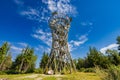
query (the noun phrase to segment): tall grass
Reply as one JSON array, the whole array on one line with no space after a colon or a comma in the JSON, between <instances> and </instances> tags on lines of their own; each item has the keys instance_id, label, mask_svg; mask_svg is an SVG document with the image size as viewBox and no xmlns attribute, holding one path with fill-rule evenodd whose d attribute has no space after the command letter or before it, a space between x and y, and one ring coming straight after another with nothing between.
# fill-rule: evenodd
<instances>
[{"instance_id":1,"label":"tall grass","mask_svg":"<svg viewBox=\"0 0 120 80\"><path fill-rule=\"evenodd\" d=\"M97 67L96 69L96 73L100 76L101 80L120 80L120 66L110 66L109 69L105 70L101 69Z\"/></svg>"}]
</instances>

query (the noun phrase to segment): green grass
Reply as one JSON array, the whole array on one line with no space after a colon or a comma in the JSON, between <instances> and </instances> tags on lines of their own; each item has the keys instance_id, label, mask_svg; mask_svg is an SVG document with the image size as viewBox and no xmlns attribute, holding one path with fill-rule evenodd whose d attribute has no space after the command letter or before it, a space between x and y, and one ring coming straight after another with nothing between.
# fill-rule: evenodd
<instances>
[{"instance_id":1,"label":"green grass","mask_svg":"<svg viewBox=\"0 0 120 80\"><path fill-rule=\"evenodd\" d=\"M94 73L81 73L77 72L77 73L66 75L66 76L61 79L63 80L100 80L100 78Z\"/></svg>"},{"instance_id":2,"label":"green grass","mask_svg":"<svg viewBox=\"0 0 120 80\"><path fill-rule=\"evenodd\" d=\"M96 73L88 73L78 72L76 73L64 75L50 75L36 74L26 74L12 75L0 75L0 80L2 78L6 78L10 80L101 80L99 77L99 75L98 77ZM34 77L31 77L32 76Z\"/></svg>"}]
</instances>

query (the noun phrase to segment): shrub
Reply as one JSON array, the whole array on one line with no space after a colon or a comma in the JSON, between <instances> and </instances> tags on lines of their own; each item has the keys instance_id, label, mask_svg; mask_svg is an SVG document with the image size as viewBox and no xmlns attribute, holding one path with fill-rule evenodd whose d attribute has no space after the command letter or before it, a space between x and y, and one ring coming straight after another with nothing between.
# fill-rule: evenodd
<instances>
[{"instance_id":1,"label":"shrub","mask_svg":"<svg viewBox=\"0 0 120 80\"><path fill-rule=\"evenodd\" d=\"M3 71L0 71L0 75L2 75L7 74Z\"/></svg>"},{"instance_id":2,"label":"shrub","mask_svg":"<svg viewBox=\"0 0 120 80\"><path fill-rule=\"evenodd\" d=\"M39 68L37 69L35 69L34 72L35 73L43 74L43 69Z\"/></svg>"},{"instance_id":3,"label":"shrub","mask_svg":"<svg viewBox=\"0 0 120 80\"><path fill-rule=\"evenodd\" d=\"M120 66L110 66L108 70L104 70L97 67L96 69L96 73L99 75L102 80L120 80Z\"/></svg>"},{"instance_id":4,"label":"shrub","mask_svg":"<svg viewBox=\"0 0 120 80\"><path fill-rule=\"evenodd\" d=\"M93 68L87 68L83 71L86 72L95 72L95 69Z\"/></svg>"},{"instance_id":5,"label":"shrub","mask_svg":"<svg viewBox=\"0 0 120 80\"><path fill-rule=\"evenodd\" d=\"M85 68L79 68L81 69L78 71L83 72L85 71Z\"/></svg>"},{"instance_id":6,"label":"shrub","mask_svg":"<svg viewBox=\"0 0 120 80\"><path fill-rule=\"evenodd\" d=\"M20 74L20 72L13 70L9 70L4 72L6 72L6 74Z\"/></svg>"}]
</instances>

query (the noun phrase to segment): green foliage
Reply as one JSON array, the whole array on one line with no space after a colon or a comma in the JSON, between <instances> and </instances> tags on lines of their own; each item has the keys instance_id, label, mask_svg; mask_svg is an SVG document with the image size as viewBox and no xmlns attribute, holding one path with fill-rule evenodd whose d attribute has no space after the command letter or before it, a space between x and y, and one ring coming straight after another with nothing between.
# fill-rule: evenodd
<instances>
[{"instance_id":1,"label":"green foliage","mask_svg":"<svg viewBox=\"0 0 120 80\"><path fill-rule=\"evenodd\" d=\"M97 65L103 68L108 68L108 67L110 64L110 62L107 56L103 55L99 50L98 52L96 48L91 48L90 47L89 52L85 60L85 67L90 68L95 67Z\"/></svg>"},{"instance_id":2,"label":"green foliage","mask_svg":"<svg viewBox=\"0 0 120 80\"><path fill-rule=\"evenodd\" d=\"M7 74L19 74L20 72L13 70L9 70L4 72Z\"/></svg>"},{"instance_id":3,"label":"green foliage","mask_svg":"<svg viewBox=\"0 0 120 80\"><path fill-rule=\"evenodd\" d=\"M37 69L36 70L35 68L34 73L43 74L43 69L39 68Z\"/></svg>"},{"instance_id":4,"label":"green foliage","mask_svg":"<svg viewBox=\"0 0 120 80\"><path fill-rule=\"evenodd\" d=\"M117 66L118 65L120 65L120 57L118 51L114 50L107 50L108 58L111 63Z\"/></svg>"},{"instance_id":5,"label":"green foliage","mask_svg":"<svg viewBox=\"0 0 120 80\"><path fill-rule=\"evenodd\" d=\"M93 68L87 68L83 71L86 72L94 72L95 74L95 69Z\"/></svg>"},{"instance_id":6,"label":"green foliage","mask_svg":"<svg viewBox=\"0 0 120 80\"><path fill-rule=\"evenodd\" d=\"M119 44L120 46L120 36L118 36L116 40L117 40L117 44Z\"/></svg>"},{"instance_id":7,"label":"green foliage","mask_svg":"<svg viewBox=\"0 0 120 80\"><path fill-rule=\"evenodd\" d=\"M96 48L91 48L90 47L89 52L86 59L87 59L88 63L88 66L91 67L95 67L95 65L100 65L101 56L102 56L100 52L98 52Z\"/></svg>"},{"instance_id":8,"label":"green foliage","mask_svg":"<svg viewBox=\"0 0 120 80\"><path fill-rule=\"evenodd\" d=\"M44 51L42 58L40 62L40 68L45 69L46 66L49 58L48 53L45 53Z\"/></svg>"},{"instance_id":9,"label":"green foliage","mask_svg":"<svg viewBox=\"0 0 120 80\"><path fill-rule=\"evenodd\" d=\"M79 70L81 70L81 68L93 68L97 65L98 66L106 69L112 64L118 65L119 63L119 58L120 58L118 54L118 52L112 51L110 51L114 54L110 55L112 54L108 55L105 55L98 51L97 50L97 49L93 47L94 48L90 48L89 51L89 53L88 53L86 58L82 59L83 58L80 58L74 61L75 65L76 63L76 68Z\"/></svg>"},{"instance_id":10,"label":"green foliage","mask_svg":"<svg viewBox=\"0 0 120 80\"><path fill-rule=\"evenodd\" d=\"M7 73L4 71L0 71L0 75L5 75Z\"/></svg>"},{"instance_id":11,"label":"green foliage","mask_svg":"<svg viewBox=\"0 0 120 80\"><path fill-rule=\"evenodd\" d=\"M77 61L76 66L77 69L79 70L84 67L85 67L85 60L81 58L80 57Z\"/></svg>"},{"instance_id":12,"label":"green foliage","mask_svg":"<svg viewBox=\"0 0 120 80\"><path fill-rule=\"evenodd\" d=\"M14 63L13 61L12 69L16 69L14 70L21 72L19 73L24 73L28 72L26 73L33 72L35 68L35 62L37 58L34 54L34 50L28 47L26 47L26 48L22 50L22 53L18 55L15 61Z\"/></svg>"},{"instance_id":13,"label":"green foliage","mask_svg":"<svg viewBox=\"0 0 120 80\"><path fill-rule=\"evenodd\" d=\"M99 75L102 80L120 80L120 66L111 66L106 70L104 70L97 67L96 69L96 73Z\"/></svg>"},{"instance_id":14,"label":"green foliage","mask_svg":"<svg viewBox=\"0 0 120 80\"><path fill-rule=\"evenodd\" d=\"M79 72L84 72L86 68L81 68L80 67Z\"/></svg>"},{"instance_id":15,"label":"green foliage","mask_svg":"<svg viewBox=\"0 0 120 80\"><path fill-rule=\"evenodd\" d=\"M95 69L93 68L80 68L80 70L78 71L83 72L90 73L88 72L92 73L95 73Z\"/></svg>"},{"instance_id":16,"label":"green foliage","mask_svg":"<svg viewBox=\"0 0 120 80\"><path fill-rule=\"evenodd\" d=\"M9 70L10 66L11 68L12 62L10 52L9 53L10 48L9 44L7 42L3 43L3 44L0 48L0 69L1 71L8 70Z\"/></svg>"}]
</instances>

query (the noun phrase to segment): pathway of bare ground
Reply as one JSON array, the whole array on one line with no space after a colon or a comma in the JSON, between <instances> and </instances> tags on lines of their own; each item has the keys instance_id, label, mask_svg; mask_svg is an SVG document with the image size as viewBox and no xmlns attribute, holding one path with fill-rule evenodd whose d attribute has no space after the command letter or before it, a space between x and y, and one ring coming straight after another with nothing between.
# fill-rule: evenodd
<instances>
[{"instance_id":1,"label":"pathway of bare ground","mask_svg":"<svg viewBox=\"0 0 120 80\"><path fill-rule=\"evenodd\" d=\"M52 75L38 74L26 74L12 75L0 75L0 79L3 78L1 79L6 78L9 80L101 80L99 77L99 75L98 77L96 73L86 73L78 72L74 74L61 75L57 74L59 75Z\"/></svg>"},{"instance_id":2,"label":"pathway of bare ground","mask_svg":"<svg viewBox=\"0 0 120 80\"><path fill-rule=\"evenodd\" d=\"M54 77L58 80L62 80L63 79L59 77L63 77L63 75L51 75L39 74L31 74L26 76L14 78L14 80L24 80L22 79L28 80L26 79L35 80L43 80L43 78L48 78L46 77L50 78L48 77Z\"/></svg>"}]
</instances>

